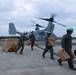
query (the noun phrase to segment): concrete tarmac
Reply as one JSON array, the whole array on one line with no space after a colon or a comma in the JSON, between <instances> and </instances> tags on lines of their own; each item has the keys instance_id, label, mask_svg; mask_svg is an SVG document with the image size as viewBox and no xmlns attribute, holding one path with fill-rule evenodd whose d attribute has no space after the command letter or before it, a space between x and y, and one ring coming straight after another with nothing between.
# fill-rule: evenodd
<instances>
[{"instance_id":1,"label":"concrete tarmac","mask_svg":"<svg viewBox=\"0 0 76 75\"><path fill-rule=\"evenodd\" d=\"M42 54L43 50L35 46L34 45L34 49L33 52L30 48L30 46L25 46L23 53L25 54L21 55L19 54L19 50L17 54L16 54L13 52L6 52L2 50L1 45L0 48L0 75L76 75L76 71L71 70L69 69L68 64L65 60L65 62L63 62L63 66L60 66L58 62L57 61L57 60L59 57L55 55L54 54L55 60L50 59L50 53L48 52L45 56L45 58L42 58ZM54 52L57 53L58 53L59 50L61 50L61 46L60 45L56 45L55 47L54 45ZM76 47L75 44L73 47L73 51ZM74 64L76 68L76 64L74 62ZM44 46L40 46L43 48L44 48ZM76 59L74 59L75 60L76 62Z\"/></svg>"}]
</instances>

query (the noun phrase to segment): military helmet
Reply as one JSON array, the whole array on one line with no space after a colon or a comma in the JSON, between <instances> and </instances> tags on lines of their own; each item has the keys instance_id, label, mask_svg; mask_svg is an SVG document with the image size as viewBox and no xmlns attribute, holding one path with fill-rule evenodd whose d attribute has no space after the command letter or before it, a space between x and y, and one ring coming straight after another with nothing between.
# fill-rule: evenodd
<instances>
[{"instance_id":1,"label":"military helmet","mask_svg":"<svg viewBox=\"0 0 76 75\"><path fill-rule=\"evenodd\" d=\"M68 28L67 31L69 31L73 32L74 31L73 28Z\"/></svg>"},{"instance_id":2,"label":"military helmet","mask_svg":"<svg viewBox=\"0 0 76 75\"><path fill-rule=\"evenodd\" d=\"M47 34L51 34L51 32L47 31Z\"/></svg>"}]
</instances>

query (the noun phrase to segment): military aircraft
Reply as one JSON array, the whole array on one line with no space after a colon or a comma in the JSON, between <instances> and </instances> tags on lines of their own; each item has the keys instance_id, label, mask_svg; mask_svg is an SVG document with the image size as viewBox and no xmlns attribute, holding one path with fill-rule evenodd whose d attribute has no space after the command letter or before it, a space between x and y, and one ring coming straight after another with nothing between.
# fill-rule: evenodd
<instances>
[{"instance_id":1,"label":"military aircraft","mask_svg":"<svg viewBox=\"0 0 76 75\"><path fill-rule=\"evenodd\" d=\"M47 34L45 33L48 31L52 33L51 35L55 37L56 38L57 38L55 34L53 33L55 25L54 26L53 22L58 24L64 27L66 27L66 26L55 21L54 20L55 15L52 15L51 18L47 19L43 18L40 18L36 17L39 19L45 20L49 22L46 28L44 29L40 30L39 27L43 27L44 28L44 27L38 24L37 24L33 21L32 21L36 26L34 33L35 35L36 40L44 40ZM15 35L16 33L20 35L24 33L22 33L16 30L15 25L14 27L14 23L9 23L9 34L11 35ZM32 32L28 32L25 36L26 38L30 38L29 37L31 33Z\"/></svg>"},{"instance_id":2,"label":"military aircraft","mask_svg":"<svg viewBox=\"0 0 76 75\"><path fill-rule=\"evenodd\" d=\"M34 26L36 26L34 33L37 41L38 40L44 39L45 35L45 31L46 29L45 27L35 23L36 22L32 21L35 25L31 25ZM9 33L10 35L14 35L17 34L21 35L25 32L20 32L16 30L14 23L9 23ZM26 32L28 33L25 35L26 39L27 37L28 39L31 34L31 30L30 32ZM45 28L45 29L40 30L40 28Z\"/></svg>"}]
</instances>

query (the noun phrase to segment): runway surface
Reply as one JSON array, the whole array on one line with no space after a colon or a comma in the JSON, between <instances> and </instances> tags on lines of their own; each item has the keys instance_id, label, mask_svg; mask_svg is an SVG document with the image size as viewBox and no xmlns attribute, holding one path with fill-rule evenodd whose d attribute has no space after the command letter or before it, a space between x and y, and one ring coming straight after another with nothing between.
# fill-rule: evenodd
<instances>
[{"instance_id":1,"label":"runway surface","mask_svg":"<svg viewBox=\"0 0 76 75\"><path fill-rule=\"evenodd\" d=\"M55 54L54 54L55 60L50 59L50 53L48 52L45 57L46 58L42 58L42 54L43 50L42 49L40 49L45 47L44 45L46 44L42 43L38 45L40 46L38 47L42 47L41 48L39 48L35 46L34 45L34 49L33 52L30 48L30 46L25 45L25 47L23 53L25 54L21 55L19 54L19 50L17 54L16 54L13 52L6 52L2 50L1 45L0 48L0 75L76 75L76 71L70 70L68 66L67 62L63 62L63 66L60 66L58 62L57 61L58 57L59 58L56 54L57 54L60 49L61 51L61 46L59 45L55 45L54 48L54 53L57 53ZM76 45L73 45L73 46L72 50L76 49ZM74 59L74 62L76 62L76 59ZM76 63L74 63L74 64L76 68Z\"/></svg>"}]
</instances>

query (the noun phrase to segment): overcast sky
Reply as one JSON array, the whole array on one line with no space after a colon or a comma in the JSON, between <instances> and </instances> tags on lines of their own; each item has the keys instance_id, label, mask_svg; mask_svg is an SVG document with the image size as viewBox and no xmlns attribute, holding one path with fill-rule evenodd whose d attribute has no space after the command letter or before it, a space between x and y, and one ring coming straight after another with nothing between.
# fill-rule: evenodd
<instances>
[{"instance_id":1,"label":"overcast sky","mask_svg":"<svg viewBox=\"0 0 76 75\"><path fill-rule=\"evenodd\" d=\"M10 23L14 23L17 30L18 31L24 32L25 31L31 31L35 29L35 26L30 26L34 24L30 21L32 20L37 23L40 24L41 24L41 25L46 27L48 23L49 22L45 21L35 18L35 17L50 18L52 12L53 13L57 15L55 18L55 22L56 21L63 24L67 26L68 27L63 27L57 24L55 24L55 27L54 32L57 36L61 36L66 33L66 29L70 27L74 28L74 33L72 34L75 38L76 36L76 8L75 10L76 4L76 0L0 0L0 36L5 36L9 35L8 30L9 32L8 25Z\"/></svg>"}]
</instances>

